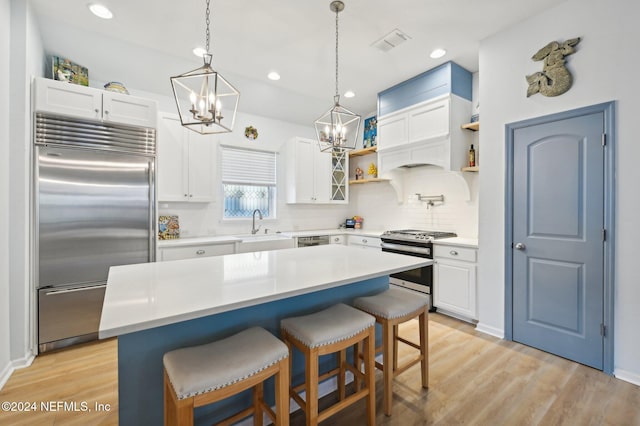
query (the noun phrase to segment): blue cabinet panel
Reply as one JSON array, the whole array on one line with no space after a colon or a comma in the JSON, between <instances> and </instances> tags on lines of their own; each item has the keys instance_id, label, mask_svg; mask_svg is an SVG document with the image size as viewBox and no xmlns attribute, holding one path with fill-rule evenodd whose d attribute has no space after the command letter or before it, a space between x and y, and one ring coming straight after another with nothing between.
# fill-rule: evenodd
<instances>
[{"instance_id":1,"label":"blue cabinet panel","mask_svg":"<svg viewBox=\"0 0 640 426\"><path fill-rule=\"evenodd\" d=\"M378 117L382 116L401 109L445 94L452 93L467 100L471 100L472 92L472 74L468 71L453 62L448 62L378 93Z\"/></svg>"}]
</instances>

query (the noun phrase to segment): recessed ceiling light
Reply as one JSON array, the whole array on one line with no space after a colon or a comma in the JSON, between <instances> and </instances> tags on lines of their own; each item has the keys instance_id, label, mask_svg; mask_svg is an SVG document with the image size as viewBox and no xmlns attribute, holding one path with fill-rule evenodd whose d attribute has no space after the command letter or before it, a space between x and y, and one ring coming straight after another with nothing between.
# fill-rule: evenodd
<instances>
[{"instance_id":1,"label":"recessed ceiling light","mask_svg":"<svg viewBox=\"0 0 640 426\"><path fill-rule=\"evenodd\" d=\"M95 15L103 19L109 19L113 18L113 13L105 6L101 4L93 3L88 5L89 10Z\"/></svg>"},{"instance_id":2,"label":"recessed ceiling light","mask_svg":"<svg viewBox=\"0 0 640 426\"><path fill-rule=\"evenodd\" d=\"M274 71L273 71L269 73L267 77L271 80L276 81L280 79L281 78L280 74Z\"/></svg>"},{"instance_id":3,"label":"recessed ceiling light","mask_svg":"<svg viewBox=\"0 0 640 426\"><path fill-rule=\"evenodd\" d=\"M204 57L202 56L207 53L206 49L205 49L201 47L197 47L192 50L193 54L198 57L200 58Z\"/></svg>"},{"instance_id":4,"label":"recessed ceiling light","mask_svg":"<svg viewBox=\"0 0 640 426\"><path fill-rule=\"evenodd\" d=\"M436 48L438 49L434 49L430 54L430 57L434 59L437 59L442 57L447 53L445 49L440 48Z\"/></svg>"},{"instance_id":5,"label":"recessed ceiling light","mask_svg":"<svg viewBox=\"0 0 640 426\"><path fill-rule=\"evenodd\" d=\"M356 94L352 91L350 90L346 92L345 91L344 96L347 98L353 98L355 95Z\"/></svg>"}]
</instances>

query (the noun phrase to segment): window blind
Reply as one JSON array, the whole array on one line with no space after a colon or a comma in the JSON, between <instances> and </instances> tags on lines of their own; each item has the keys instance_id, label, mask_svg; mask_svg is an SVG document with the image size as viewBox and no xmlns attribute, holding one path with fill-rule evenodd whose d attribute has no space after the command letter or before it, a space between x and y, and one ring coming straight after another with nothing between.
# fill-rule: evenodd
<instances>
[{"instance_id":1,"label":"window blind","mask_svg":"<svg viewBox=\"0 0 640 426\"><path fill-rule=\"evenodd\" d=\"M222 183L252 184L257 185L265 185L276 186L276 153L272 152L260 151L228 147L222 146Z\"/></svg>"}]
</instances>

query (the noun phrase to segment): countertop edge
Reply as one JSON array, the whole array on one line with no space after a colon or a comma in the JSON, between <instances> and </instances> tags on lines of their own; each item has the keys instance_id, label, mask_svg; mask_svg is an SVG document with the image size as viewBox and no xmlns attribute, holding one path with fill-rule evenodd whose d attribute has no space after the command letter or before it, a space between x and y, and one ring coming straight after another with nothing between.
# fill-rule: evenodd
<instances>
[{"instance_id":1,"label":"countertop edge","mask_svg":"<svg viewBox=\"0 0 640 426\"><path fill-rule=\"evenodd\" d=\"M447 238L434 240L433 245L442 245L463 247L467 247L477 249L479 247L477 239L458 237L454 237L450 238Z\"/></svg>"}]
</instances>

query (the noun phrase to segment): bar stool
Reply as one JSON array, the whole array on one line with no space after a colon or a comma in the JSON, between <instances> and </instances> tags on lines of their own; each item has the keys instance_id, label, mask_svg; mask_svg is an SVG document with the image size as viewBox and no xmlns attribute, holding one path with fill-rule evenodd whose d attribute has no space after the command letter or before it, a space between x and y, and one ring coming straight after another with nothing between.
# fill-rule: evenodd
<instances>
[{"instance_id":1,"label":"bar stool","mask_svg":"<svg viewBox=\"0 0 640 426\"><path fill-rule=\"evenodd\" d=\"M164 413L165 425L193 425L193 409L205 405L221 400L253 387L253 405L219 423L227 425L253 414L255 425L262 426L264 411L277 426L288 426L290 402L288 394L289 381L288 348L284 343L263 328L253 327L224 339L203 345L178 349L166 353L163 358L164 370ZM275 374L276 413L265 403L263 397L263 382Z\"/></svg>"},{"instance_id":2,"label":"bar stool","mask_svg":"<svg viewBox=\"0 0 640 426\"><path fill-rule=\"evenodd\" d=\"M383 371L384 393L384 411L387 416L391 416L392 408L392 379L417 363L421 362L421 379L423 388L428 388L428 298L409 291L392 286L390 289L374 296L362 297L355 299L354 306L376 317L376 322L382 325L383 333L382 345L376 348L376 353L383 352L383 364L376 362L375 366ZM398 336L398 325L417 317L419 322L420 345ZM402 342L419 350L419 355L401 367L398 366L398 342Z\"/></svg>"},{"instance_id":3,"label":"bar stool","mask_svg":"<svg viewBox=\"0 0 640 426\"><path fill-rule=\"evenodd\" d=\"M292 353L292 345L305 355L305 382L290 389L290 396L298 403L305 413L307 426L315 425L363 398L366 398L367 421L369 426L375 425L375 374L374 362L375 332L375 318L346 304L338 304L322 311L304 316L282 319L281 324L282 337ZM320 381L338 375L338 389L340 401L319 413L318 404L318 386ZM356 343L364 343L364 374L346 361L346 349L351 346L356 347ZM321 375L319 373L319 356L338 352L338 367ZM364 387L357 386L354 393L345 398L345 374L347 369L353 373L359 386L364 380ZM298 393L304 389L306 393L305 401Z\"/></svg>"}]
</instances>

